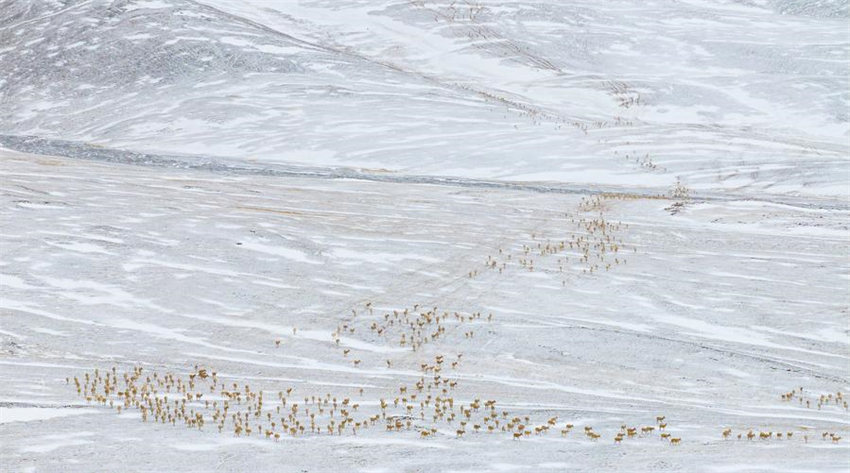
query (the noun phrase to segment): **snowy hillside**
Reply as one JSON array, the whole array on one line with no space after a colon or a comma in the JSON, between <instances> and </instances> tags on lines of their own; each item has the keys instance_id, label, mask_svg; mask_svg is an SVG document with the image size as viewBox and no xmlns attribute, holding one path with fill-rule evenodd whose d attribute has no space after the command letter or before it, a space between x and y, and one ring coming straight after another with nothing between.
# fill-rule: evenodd
<instances>
[{"instance_id":1,"label":"snowy hillside","mask_svg":"<svg viewBox=\"0 0 850 473\"><path fill-rule=\"evenodd\" d=\"M355 472L626 471L846 471L850 454L850 79L850 3L824 0L678 1L289 1L251 0L27 1L0 1L0 471L351 471Z\"/></svg>"},{"instance_id":2,"label":"snowy hillside","mask_svg":"<svg viewBox=\"0 0 850 473\"><path fill-rule=\"evenodd\" d=\"M847 72L850 62L847 2L666 2L637 6L632 2L439 2L421 1L365 2L341 1L315 2L158 0L102 2L4 2L0 31L0 133L66 139L140 151L199 154L248 160L373 168L407 173L612 184L631 182L666 189L679 175L694 189L745 189L752 194L842 195L850 124Z\"/></svg>"}]
</instances>

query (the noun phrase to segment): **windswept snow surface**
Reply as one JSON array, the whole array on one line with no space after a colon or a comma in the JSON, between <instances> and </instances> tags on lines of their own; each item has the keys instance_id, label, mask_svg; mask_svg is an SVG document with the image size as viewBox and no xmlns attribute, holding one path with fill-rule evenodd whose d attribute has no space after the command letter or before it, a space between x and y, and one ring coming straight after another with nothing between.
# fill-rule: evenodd
<instances>
[{"instance_id":1,"label":"windswept snow surface","mask_svg":"<svg viewBox=\"0 0 850 473\"><path fill-rule=\"evenodd\" d=\"M850 392L850 39L848 2L811 0L608 2L148 0L144 1L0 1L0 471L440 471L845 471L850 461L850 414L835 395ZM273 412L280 392L293 387L292 402L328 394L360 404L355 418L380 413L379 400L408 396L438 354L447 358L443 376L457 383L450 394L457 405L489 400L533 428L557 416L551 431L516 439L508 432L473 431L485 408L467 426L419 417L419 399L409 428L388 432L385 421L339 435L312 432L275 439L217 430L212 422L200 429L142 420L139 409L116 410L78 394L72 378L113 369L187 377L198 366L217 372L220 381L263 391ZM448 320L444 334L413 350L391 329L380 335L370 325L413 306L484 316L471 321ZM678 446L660 438L658 430L614 443L620 427L656 426L662 414ZM595 441L584 434L585 425L602 435ZM198 399L186 409L205 409Z\"/></svg>"},{"instance_id":2,"label":"windswept snow surface","mask_svg":"<svg viewBox=\"0 0 850 473\"><path fill-rule=\"evenodd\" d=\"M580 195L442 185L228 174L224 172L126 165L3 151L3 229L0 384L2 465L7 470L105 471L114 469L342 471L535 471L556 462L581 470L730 470L839 471L846 467L848 444L821 440L822 431L847 435L850 418L842 406L818 407L780 401L781 394L801 386L813 396L850 390L847 321L847 210L822 210L750 201L692 202L674 217L665 209L671 201L650 199L606 200L605 218L623 222L627 263L597 274L584 273L577 255L571 255L563 273L555 261L538 256L534 272L513 265L500 272L484 268L488 256L555 239L577 232L571 219L596 213L579 211ZM291 386L302 396L331 392L370 404L419 379L418 364L440 353L464 358L450 376L460 383L455 399L498 399L499 410L593 427L607 436L594 442L577 432L512 440L509 435L481 433L458 439L448 427L432 439L419 440L417 430L389 433L379 426L352 436L307 435L276 442L138 421L131 411L117 415L107 407L87 405L64 380L95 368L144 366L149 371L189 372L195 364L216 368L226 382L248 383L271 394ZM451 327L446 338L414 352L370 331L364 303L371 301L377 313L418 304L494 314L493 322L476 322L474 339ZM649 436L616 446L610 437L623 424L654 424L655 415L666 415L669 432L684 439L679 447ZM797 432L794 441L724 441L719 434L727 426L745 434L748 429ZM332 334L343 321L359 328L334 343Z\"/></svg>"},{"instance_id":3,"label":"windswept snow surface","mask_svg":"<svg viewBox=\"0 0 850 473\"><path fill-rule=\"evenodd\" d=\"M605 184L636 183L665 190L680 176L693 189L745 190L751 194L845 195L850 118L848 5L846 1L666 1L638 4L631 1L524 2L476 1L379 1L161 0L108 2L4 2L0 26L0 133L72 140L139 151L229 157L270 166L282 162L483 178Z\"/></svg>"}]
</instances>

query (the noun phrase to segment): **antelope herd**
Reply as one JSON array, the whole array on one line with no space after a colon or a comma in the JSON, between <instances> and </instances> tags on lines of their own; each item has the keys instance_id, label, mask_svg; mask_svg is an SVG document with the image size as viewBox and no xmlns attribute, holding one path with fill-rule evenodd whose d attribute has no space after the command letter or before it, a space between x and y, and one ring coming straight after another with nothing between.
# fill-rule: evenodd
<instances>
[{"instance_id":1,"label":"antelope herd","mask_svg":"<svg viewBox=\"0 0 850 473\"><path fill-rule=\"evenodd\" d=\"M575 423L566 422L559 428L557 415L536 422L529 414L515 414L499 408L497 400L478 397L465 400L457 396L458 380L447 374L461 360L461 356L450 362L446 355L437 355L432 361L420 364L421 377L414 383L400 386L393 392L374 400L364 398L364 388L359 388L353 393L298 394L292 386L276 391L253 388L249 385L223 380L216 372L197 366L187 375L148 373L140 366L119 374L116 367L103 371L99 369L66 379L87 402L115 408L118 413L136 410L142 421L176 425L202 430L209 426L221 433L228 431L237 436L258 436L277 441L284 436L317 435L353 435L382 424L387 432L418 432L421 439L447 435L451 431L458 438L472 434L504 434L515 440L548 434L552 430L560 431L561 437L569 437ZM666 416L656 416L654 425L632 426L623 423L613 436L614 443L656 435L672 445L681 445L682 437L669 434ZM725 440L735 437L740 440L791 440L799 438L808 444L810 433L806 430L800 432L744 429L736 435L732 428L726 428L720 433ZM587 424L583 428L584 436L591 441L597 441L604 435ZM825 441L838 442L843 438L835 432L824 432L819 437ZM842 403L843 393L821 395Z\"/></svg>"},{"instance_id":2,"label":"antelope herd","mask_svg":"<svg viewBox=\"0 0 850 473\"><path fill-rule=\"evenodd\" d=\"M220 433L229 432L236 436L258 436L277 441L285 436L356 435L361 431L383 425L387 432L417 432L421 439L442 435L451 430L456 437L472 434L505 434L517 440L527 437L546 435L550 430L557 429L558 417L551 417L537 422L529 415L515 415L499 408L496 400L477 397L470 400L456 398L457 381L443 373L448 357L439 354L432 362L420 365L422 376L413 384L399 386L396 391L374 401L364 399L362 387L356 394L299 394L292 386L276 391L253 388L249 385L222 379L217 372L197 366L187 374L149 372L140 366L119 374L117 367L102 371L98 369L66 379L87 402L115 408L118 413L136 410L142 421L183 426L197 430L214 429ZM591 427L584 426L585 437L595 441L602 436ZM623 432L630 438L636 435L637 428L624 427L617 440L622 440ZM565 423L559 431L565 438L573 428L573 423ZM642 437L655 430L655 426L641 427ZM678 443L678 438L670 438L671 443Z\"/></svg>"},{"instance_id":3,"label":"antelope herd","mask_svg":"<svg viewBox=\"0 0 850 473\"><path fill-rule=\"evenodd\" d=\"M434 437L503 434L515 440L546 435L553 430L560 432L561 437L571 437L575 424L567 421L559 426L557 415L536 421L530 413L516 414L498 407L498 400L479 397L465 398L458 395L458 379L451 374L463 357L459 355L438 355L419 366L420 376L415 382L401 385L377 398L366 398L363 386L345 393L301 393L291 386L280 390L256 389L246 384L223 379L216 371L196 366L187 374L148 372L143 367L134 367L131 371L119 373L117 367L65 378L87 402L115 408L118 413L136 410L143 422L182 425L197 430L214 429L220 433L229 432L236 436L258 436L277 441L286 436L354 435L382 425L388 433L416 432L422 440ZM666 416L658 415L654 425L623 425L613 434L613 442L619 444L626 440L656 436L672 445L682 444L682 437L670 435ZM736 434L731 427L720 432L724 441L736 436L740 440L801 440L807 444L814 433L807 429L800 431L783 431L744 429ZM584 437L594 442L603 437L592 425L584 425ZM820 437L823 441L838 442L843 438L835 432L823 432ZM839 392L820 396L841 406L843 394ZM796 395L782 394L784 402L803 394L802 388Z\"/></svg>"},{"instance_id":4,"label":"antelope herd","mask_svg":"<svg viewBox=\"0 0 850 473\"><path fill-rule=\"evenodd\" d=\"M737 440L745 440L753 441L757 435L760 440L769 440L773 439L780 440L793 440L795 437L795 431L778 432L768 431L767 432L760 430L758 434L754 433L753 429L745 429L747 432L741 432L737 434ZM821 436L823 440L830 440L836 443L840 441L841 437L835 433L823 432ZM803 442L808 443L809 435L807 429L798 433L797 438L802 437ZM733 434L732 428L727 428L722 431L722 438L729 439Z\"/></svg>"},{"instance_id":5,"label":"antelope herd","mask_svg":"<svg viewBox=\"0 0 850 473\"><path fill-rule=\"evenodd\" d=\"M66 379L87 402L115 408L119 412L137 411L142 421L176 425L181 424L189 428L203 430L208 426L221 433L228 431L237 436L259 436L275 440L285 436L318 435L355 435L359 432L382 424L387 432L417 431L423 439L453 431L457 438L469 434L506 434L515 439L546 434L557 427L558 417L552 417L536 423L530 415L514 415L497 407L497 400L477 398L463 400L455 395L459 382L445 373L445 366L458 363L460 357L450 364L446 355L438 355L431 361L420 365L421 376L415 383L404 385L376 400L365 399L362 387L353 394L298 394L293 386L277 391L253 388L249 385L223 380L217 372L196 366L188 375L149 373L142 367L134 367L132 371L119 373L116 366L103 372L99 369ZM585 430L587 437L594 441L601 437L588 426ZM560 432L565 437L574 426L568 422Z\"/></svg>"},{"instance_id":6,"label":"antelope herd","mask_svg":"<svg viewBox=\"0 0 850 473\"><path fill-rule=\"evenodd\" d=\"M488 255L484 263L485 268L502 274L510 268L515 267L529 272L540 271L562 275L562 285L566 285L566 274L572 269L581 269L581 274L591 274L601 271L608 271L618 265L624 265L627 261L625 254L626 247L619 235L629 227L621 222L612 222L606 219L603 213L605 196L595 196L589 199L582 198L578 208L585 213L598 212L592 216L569 219L575 227L574 231L555 239L543 237L535 232L530 234L530 241L518 243L518 248L497 248L495 255ZM477 277L479 273L477 269L467 272L469 278ZM630 251L637 252L634 246Z\"/></svg>"},{"instance_id":7,"label":"antelope herd","mask_svg":"<svg viewBox=\"0 0 850 473\"><path fill-rule=\"evenodd\" d=\"M732 428L725 428L721 433L723 439L729 439L734 436L739 440L753 440L757 437L761 440L789 440L800 439L808 444L809 434L813 432L811 428L805 427L798 431L788 430L783 431L763 430L758 429L757 435L752 428L746 428L735 435ZM816 397L818 410L831 406L838 409L848 410L848 405L842 393L839 391L835 393L820 394ZM796 400L799 405L811 408L811 400L806 398L803 387L780 394L780 399L784 402L792 402ZM843 438L834 432L824 432L820 435L822 440L829 440L837 443Z\"/></svg>"},{"instance_id":8,"label":"antelope herd","mask_svg":"<svg viewBox=\"0 0 850 473\"><path fill-rule=\"evenodd\" d=\"M820 410L823 408L832 406L842 408L846 411L848 410L848 402L844 399L844 395L839 391L835 393L820 394L816 399L817 405L817 409ZM796 399L799 405L804 405L808 408L812 408L812 399L808 399L805 397L803 387L799 387L799 391L795 388L788 392L781 395L781 401L792 402Z\"/></svg>"},{"instance_id":9,"label":"antelope herd","mask_svg":"<svg viewBox=\"0 0 850 473\"><path fill-rule=\"evenodd\" d=\"M471 330L463 331L464 338L473 338L474 328L486 322L492 322L493 314L489 313L485 315L480 311L470 313L438 309L437 305L427 308L419 304L406 308L388 310L381 315L376 315L372 303L368 301L365 305L366 310L358 315L357 310L352 310L353 315L340 322L331 335L334 343L339 346L341 334L355 334L355 328L360 325L367 325L370 333L382 341L391 343L395 342L401 347L410 347L414 352L426 344L434 344L461 326L468 326ZM347 356L350 350L343 348L343 355ZM388 359L388 366L392 363Z\"/></svg>"},{"instance_id":10,"label":"antelope herd","mask_svg":"<svg viewBox=\"0 0 850 473\"><path fill-rule=\"evenodd\" d=\"M633 425L623 424L611 436L589 425L583 426L584 436L571 435L577 421L559 422L559 417L541 414L542 409L529 408L519 413L504 409L494 396L471 395L458 387L461 380L456 371L463 360L463 353L432 354L446 344L477 343L476 333L493 321L493 313L480 311L464 312L420 304L402 308L379 308L370 301L352 310L340 319L328 342L341 352L341 358L359 368L363 362L357 349L342 343L343 337L360 336L375 342L411 349L402 359L384 359L388 370L394 366L413 367L418 377L405 383L377 388L366 383L334 392L304 392L303 387L254 387L198 365L185 374L149 372L139 365L119 374L117 367L65 378L85 401L116 409L119 413L135 411L143 421L175 425L201 430L212 429L237 436L257 436L276 441L293 436L352 435L374 429L395 434L409 433L425 441L437 437L462 439L470 436L499 435L518 441L559 432L561 437L597 442L605 436L617 444L655 437L675 447L684 441L676 429L670 429L665 415L656 415L654 424ZM582 199L580 210L599 213L597 217L573 219L578 231L561 240L542 239L532 232L530 242L519 245L520 251L497 250L496 256L487 256L486 268L501 273L511 265L530 271L545 269L544 262L555 259L562 274L572 259L582 266L582 272L608 271L613 265L626 264L625 247L618 234L628 226L606 220L602 214L607 196ZM808 433L758 431L759 439L809 440ZM818 409L828 406L848 407L842 392L823 395L816 399ZM812 407L811 399L804 399L802 388L781 395L782 400ZM757 434L751 429L743 429L736 438L754 440ZM839 434L823 432L822 440L841 441ZM731 428L724 428L721 437L726 440L736 435ZM282 348L281 338L274 339L275 348ZM467 275L477 277L477 269Z\"/></svg>"}]
</instances>

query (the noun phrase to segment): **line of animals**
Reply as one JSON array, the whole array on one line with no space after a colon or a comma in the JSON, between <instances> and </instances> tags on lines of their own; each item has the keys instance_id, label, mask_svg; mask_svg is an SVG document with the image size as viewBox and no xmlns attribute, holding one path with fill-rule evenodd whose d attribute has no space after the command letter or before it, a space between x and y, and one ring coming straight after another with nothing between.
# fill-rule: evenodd
<instances>
[{"instance_id":1,"label":"line of animals","mask_svg":"<svg viewBox=\"0 0 850 473\"><path fill-rule=\"evenodd\" d=\"M96 369L92 372L66 379L86 401L116 409L118 413L134 410L140 414L141 420L201 429L209 425L219 432L230 431L237 436L259 435L277 440L286 435L356 435L360 431L382 424L388 432L419 431L422 437L450 431L460 437L468 431L526 435L542 433L554 425L555 417L534 427L530 416L512 416L510 412L497 409L497 400L484 400L479 397L463 400L455 395L458 384L457 380L444 375L444 366L456 367L462 358L460 353L451 361L444 355L437 355L432 362L420 364L421 377L414 383L400 386L390 395L371 400L364 398L364 387L351 394L296 395L292 387L275 392L220 379L217 372L197 367L187 375L148 373L140 366L119 374L116 367L103 371Z\"/></svg>"},{"instance_id":2,"label":"line of animals","mask_svg":"<svg viewBox=\"0 0 850 473\"><path fill-rule=\"evenodd\" d=\"M794 439L795 431L778 432L768 431L767 432L759 430L758 435L751 429L746 429L746 432L741 432L737 434L737 440L752 440L757 437L761 440L766 440L775 439L780 440L785 439L790 440ZM824 440L828 439L837 443L843 438L835 433L824 431L820 436ZM722 431L722 438L729 439L733 436L733 432L731 428L727 428ZM805 443L808 443L809 437L808 431L797 434L797 438L802 438ZM812 433L813 438L818 434Z\"/></svg>"},{"instance_id":3,"label":"line of animals","mask_svg":"<svg viewBox=\"0 0 850 473\"><path fill-rule=\"evenodd\" d=\"M315 435L351 435L381 425L388 432L417 432L420 438L447 436L463 437L470 434L505 434L516 440L560 431L561 437L567 437L575 429L572 422L558 428L558 416L535 422L529 414L517 415L497 407L497 400L476 397L464 400L457 396L458 380L445 375L443 369L455 369L463 357L459 353L451 361L444 355L437 355L432 362L420 364L421 377L414 383L400 386L390 395L371 400L364 397L365 391L361 386L352 394L295 395L293 386L276 392L220 379L217 372L196 366L192 372L183 375L148 373L140 366L119 374L116 367L106 370L97 369L66 379L87 402L115 408L118 413L136 410L142 421L176 425L202 430L208 425L220 433L229 431L238 436L261 436L278 441L284 436ZM720 435L726 440L736 437L740 440L801 440L808 444L810 437L837 443L843 438L835 432L793 431L768 431L744 429L735 434L732 428L725 428ZM665 415L656 416L656 425L632 426L623 423L613 436L613 442L618 444L635 438L657 437L674 445L682 444L682 437L671 435ZM583 433L591 441L598 441L603 435L587 424ZM843 399L840 391L830 398Z\"/></svg>"},{"instance_id":4,"label":"line of animals","mask_svg":"<svg viewBox=\"0 0 850 473\"><path fill-rule=\"evenodd\" d=\"M443 376L443 367L461 361L462 355L450 362L444 355L437 355L431 363L421 363L422 376L416 383L401 386L392 395L374 400L364 399L364 388L349 396L331 394L296 396L292 386L278 392L254 389L250 386L220 379L217 372L197 367L187 375L148 373L140 366L119 374L116 367L66 379L86 401L116 409L118 413L134 410L139 413L142 421L176 425L202 430L208 426L220 432L230 431L237 436L257 435L276 440L283 436L314 435L355 435L359 432L381 424L389 432L415 431L423 438L441 435L465 436L469 433L503 433L515 439L544 434L557 429L557 417L551 417L541 422L534 422L531 415L514 415L497 407L497 401L478 397L464 401L454 395L459 381ZM584 434L593 441L601 437L588 425ZM564 437L571 432L573 424L567 423L559 430ZM636 429L623 426L623 436L634 437ZM661 434L675 444L682 439ZM654 427L643 427L642 434L653 431ZM659 429L667 427L659 416Z\"/></svg>"},{"instance_id":5,"label":"line of animals","mask_svg":"<svg viewBox=\"0 0 850 473\"><path fill-rule=\"evenodd\" d=\"M761 440L769 440L773 439L780 440L792 440L796 438L801 439L807 444L810 437L815 438L819 437L823 440L829 440L836 443L843 438L836 433L824 431L818 435L814 430L807 429L796 432L789 430L775 432L771 430L765 431L757 429L758 434L752 428L744 429L734 435L732 428L727 428L722 431L722 438L727 439L735 437L739 440L754 440L756 437ZM820 410L825 406L831 405L848 411L848 404L844 399L844 395L838 391L834 393L820 394L817 398L817 409ZM792 402L796 399L799 405L805 404L806 408L812 408L811 400L806 398L803 386L781 394L780 399L784 402Z\"/></svg>"}]
</instances>

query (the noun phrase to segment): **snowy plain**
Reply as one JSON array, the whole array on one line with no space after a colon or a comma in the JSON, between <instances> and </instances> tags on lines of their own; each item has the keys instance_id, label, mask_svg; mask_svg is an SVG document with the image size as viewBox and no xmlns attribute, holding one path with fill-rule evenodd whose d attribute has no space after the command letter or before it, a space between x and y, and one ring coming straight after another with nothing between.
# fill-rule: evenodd
<instances>
[{"instance_id":1,"label":"snowy plain","mask_svg":"<svg viewBox=\"0 0 850 473\"><path fill-rule=\"evenodd\" d=\"M850 414L836 394L850 392L850 37L847 1L708 1L613 2L156 0L152 1L0 1L0 471L846 471L850 462ZM361 407L352 417L381 415L380 399L402 398L436 374L426 365L441 356L455 363L442 371L457 405L492 399L509 417L491 432L477 410L467 426L428 415L395 415L403 428L387 430L387 418L354 431L268 436L158 422L79 396L72 379L110 370L187 377L204 367L223 381L262 391L271 411L281 390L315 408L311 396L348 398ZM470 318L447 320L439 334L413 351L390 326L380 335L372 326L383 318L433 307ZM518 438L499 429L515 415L531 426L553 426ZM622 426L655 428L615 442ZM209 417L212 411L198 399L188 405Z\"/></svg>"}]
</instances>

